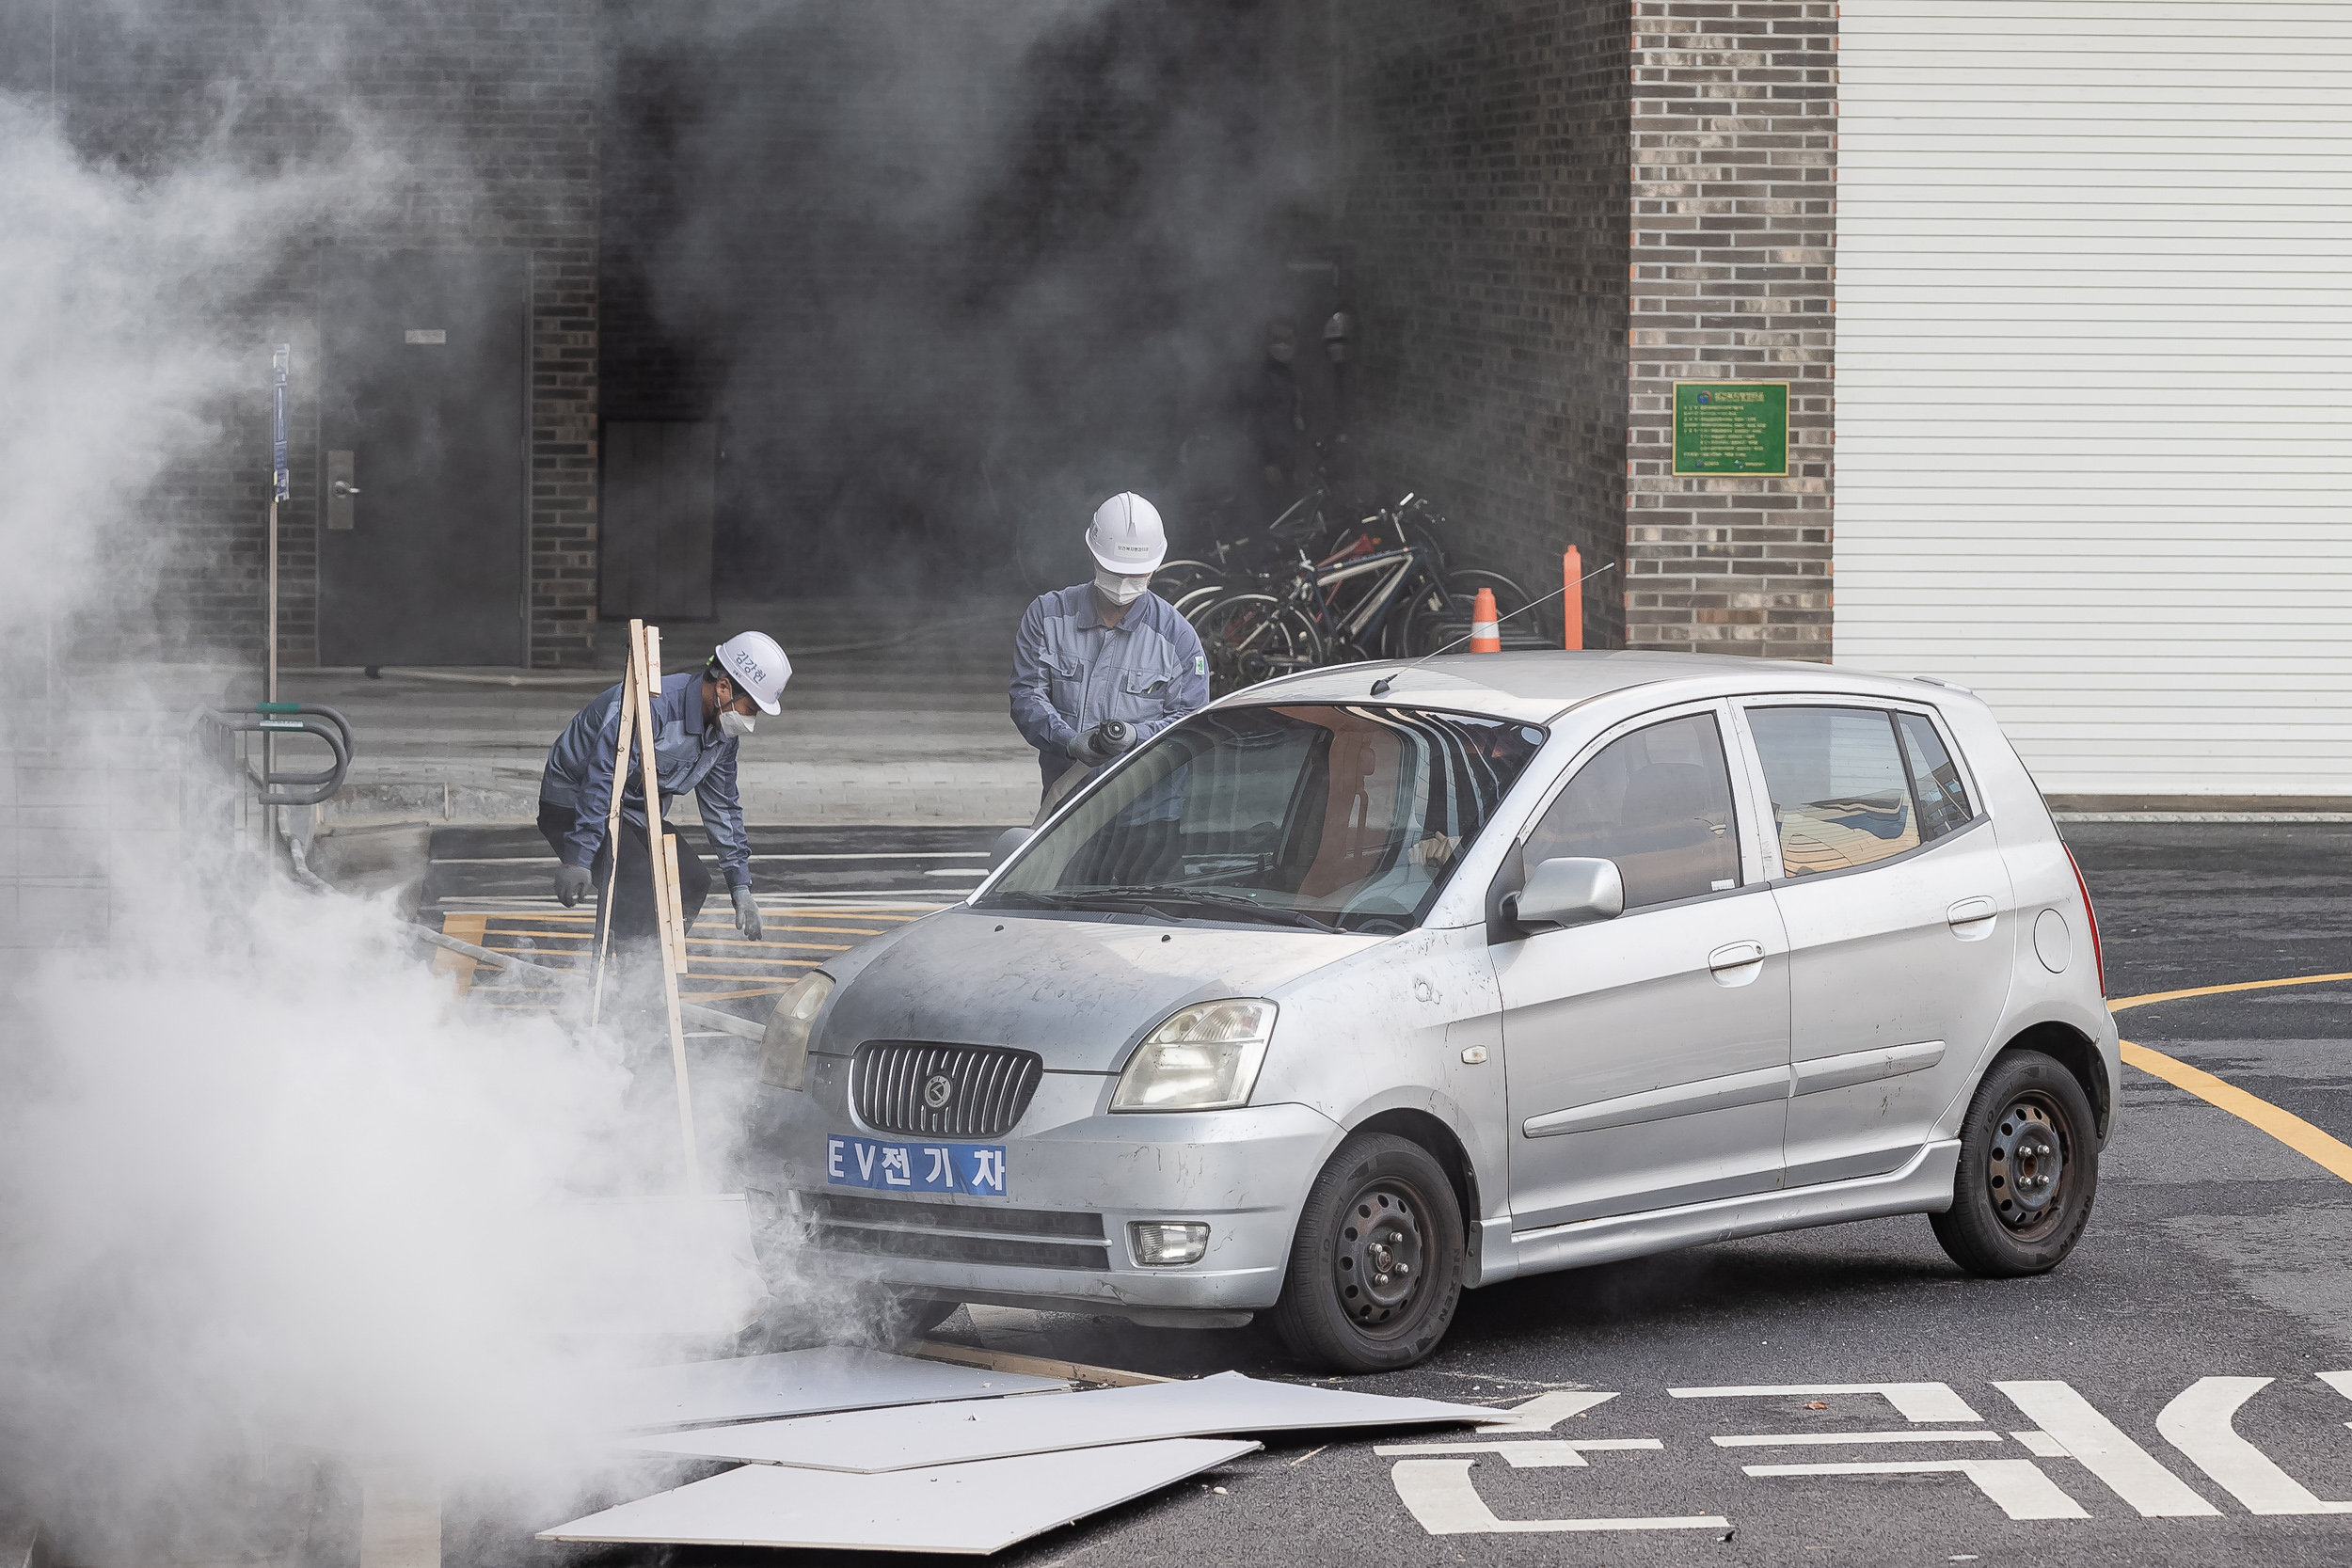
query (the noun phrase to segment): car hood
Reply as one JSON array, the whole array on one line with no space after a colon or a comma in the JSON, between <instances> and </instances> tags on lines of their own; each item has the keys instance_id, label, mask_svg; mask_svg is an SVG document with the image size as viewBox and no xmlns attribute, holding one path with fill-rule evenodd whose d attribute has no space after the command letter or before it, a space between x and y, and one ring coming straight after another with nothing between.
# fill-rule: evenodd
<instances>
[{"instance_id":1,"label":"car hood","mask_svg":"<svg viewBox=\"0 0 2352 1568\"><path fill-rule=\"evenodd\" d=\"M1391 938L1270 927L1172 926L1098 916L1062 917L956 909L929 917L824 968L840 981L819 1027L817 1051L847 1055L870 1039L892 1039L1007 1046L1038 1051L1049 1070L1108 1072L1118 1069L1136 1042L1176 1008L1200 1000L1271 995L1290 981Z\"/></svg>"}]
</instances>

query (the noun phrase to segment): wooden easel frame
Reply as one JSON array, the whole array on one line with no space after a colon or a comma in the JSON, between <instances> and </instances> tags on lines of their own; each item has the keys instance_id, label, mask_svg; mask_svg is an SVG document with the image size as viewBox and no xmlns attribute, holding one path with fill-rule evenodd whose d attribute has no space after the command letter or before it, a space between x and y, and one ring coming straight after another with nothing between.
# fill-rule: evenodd
<instances>
[{"instance_id":1,"label":"wooden easel frame","mask_svg":"<svg viewBox=\"0 0 2352 1568\"><path fill-rule=\"evenodd\" d=\"M689 1193L701 1191L701 1175L683 1033L678 979L689 966L675 841L664 832L655 729L650 708L660 681L660 632L634 619L629 624L629 660L622 684L605 842L612 851L595 965L591 1027L600 1022L601 1001L614 911L623 799L632 749L646 804L648 847L668 1029Z\"/></svg>"}]
</instances>

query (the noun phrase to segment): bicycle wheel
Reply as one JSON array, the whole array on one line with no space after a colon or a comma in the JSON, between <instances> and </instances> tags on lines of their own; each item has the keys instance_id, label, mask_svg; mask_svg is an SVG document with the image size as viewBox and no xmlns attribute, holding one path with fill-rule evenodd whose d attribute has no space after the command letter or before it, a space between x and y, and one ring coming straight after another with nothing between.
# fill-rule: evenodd
<instances>
[{"instance_id":1,"label":"bicycle wheel","mask_svg":"<svg viewBox=\"0 0 2352 1568\"><path fill-rule=\"evenodd\" d=\"M1312 624L1298 609L1269 594L1245 594L1225 596L1205 609L1195 623L1208 661L1213 697L1221 697L1262 681L1316 667L1323 661L1321 641Z\"/></svg>"},{"instance_id":2,"label":"bicycle wheel","mask_svg":"<svg viewBox=\"0 0 2352 1568\"><path fill-rule=\"evenodd\" d=\"M1151 591L1172 605L1200 588L1223 585L1225 573L1211 562L1197 560L1180 559L1167 561L1153 573L1150 585Z\"/></svg>"},{"instance_id":3,"label":"bicycle wheel","mask_svg":"<svg viewBox=\"0 0 2352 1568\"><path fill-rule=\"evenodd\" d=\"M1183 618L1198 626L1200 615L1211 606L1228 595L1231 591L1226 583L1216 582L1193 589L1181 596L1170 600L1171 605Z\"/></svg>"}]
</instances>

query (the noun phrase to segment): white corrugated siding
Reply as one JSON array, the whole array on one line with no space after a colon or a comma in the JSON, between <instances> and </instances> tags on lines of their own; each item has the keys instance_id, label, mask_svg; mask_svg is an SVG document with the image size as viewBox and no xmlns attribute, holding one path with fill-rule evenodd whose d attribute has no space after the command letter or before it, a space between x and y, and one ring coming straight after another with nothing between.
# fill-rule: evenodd
<instances>
[{"instance_id":1,"label":"white corrugated siding","mask_svg":"<svg viewBox=\"0 0 2352 1568\"><path fill-rule=\"evenodd\" d=\"M2352 795L2352 5L2223 0L1848 0L1841 11L1835 657L1843 665L1957 680L1992 701L2044 790L2058 794Z\"/></svg>"}]
</instances>

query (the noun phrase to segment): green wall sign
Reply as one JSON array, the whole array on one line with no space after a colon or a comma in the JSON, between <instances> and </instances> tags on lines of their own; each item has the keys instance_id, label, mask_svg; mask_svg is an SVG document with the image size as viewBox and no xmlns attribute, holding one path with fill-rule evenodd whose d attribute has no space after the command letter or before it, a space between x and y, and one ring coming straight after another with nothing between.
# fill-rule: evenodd
<instances>
[{"instance_id":1,"label":"green wall sign","mask_svg":"<svg viewBox=\"0 0 2352 1568\"><path fill-rule=\"evenodd\" d=\"M1674 446L1673 472L1677 475L1736 474L1783 477L1788 472L1788 383L1706 381L1675 383Z\"/></svg>"}]
</instances>

